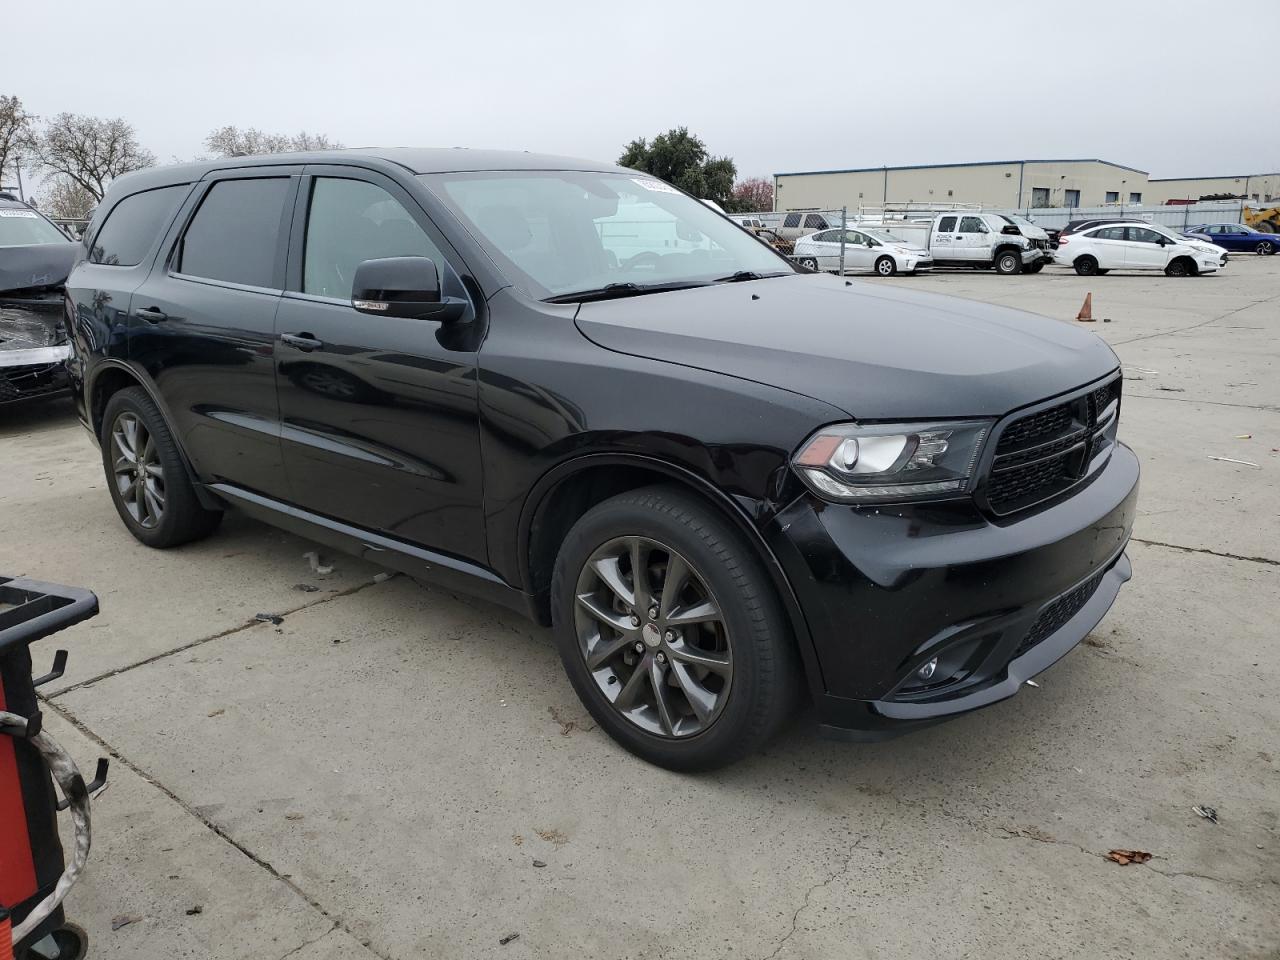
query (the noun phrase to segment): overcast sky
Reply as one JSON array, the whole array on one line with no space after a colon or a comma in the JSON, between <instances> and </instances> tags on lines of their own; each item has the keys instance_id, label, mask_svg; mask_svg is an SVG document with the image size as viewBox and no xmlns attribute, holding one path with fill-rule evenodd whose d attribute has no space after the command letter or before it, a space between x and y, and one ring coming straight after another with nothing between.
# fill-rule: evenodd
<instances>
[{"instance_id":1,"label":"overcast sky","mask_svg":"<svg viewBox=\"0 0 1280 960\"><path fill-rule=\"evenodd\" d=\"M196 156L208 131L226 123L290 134L305 128L356 145L458 145L522 149L613 160L628 140L686 124L715 153L733 156L741 176L799 170L1002 159L1100 157L1167 177L1280 170L1280 81L1273 43L1280 38L1280 3L1095 0L1044 3L931 0L788 2L693 0L620 3L518 0L298 0L114 0L108 5L42 0L27 5L25 34L42 42L6 42L0 62L0 93L20 95L29 110L46 117L64 111L126 118L163 162Z\"/></svg>"}]
</instances>

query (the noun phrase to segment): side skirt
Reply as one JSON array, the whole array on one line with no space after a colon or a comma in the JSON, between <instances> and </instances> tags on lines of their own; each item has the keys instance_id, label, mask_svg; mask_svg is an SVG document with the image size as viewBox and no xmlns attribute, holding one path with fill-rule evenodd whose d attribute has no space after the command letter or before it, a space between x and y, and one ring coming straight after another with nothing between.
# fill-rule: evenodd
<instances>
[{"instance_id":1,"label":"side skirt","mask_svg":"<svg viewBox=\"0 0 1280 960\"><path fill-rule=\"evenodd\" d=\"M207 491L261 521L369 561L452 589L499 604L532 619L536 619L533 597L510 585L488 568L340 522L226 483L213 483L206 486Z\"/></svg>"}]
</instances>

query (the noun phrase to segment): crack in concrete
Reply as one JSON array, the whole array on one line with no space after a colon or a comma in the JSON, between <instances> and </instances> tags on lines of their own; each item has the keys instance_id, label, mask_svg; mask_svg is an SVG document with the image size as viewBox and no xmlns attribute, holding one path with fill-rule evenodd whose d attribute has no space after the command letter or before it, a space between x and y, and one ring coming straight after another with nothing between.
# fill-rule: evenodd
<instances>
[{"instance_id":1,"label":"crack in concrete","mask_svg":"<svg viewBox=\"0 0 1280 960\"><path fill-rule=\"evenodd\" d=\"M226 843L288 888L323 917L331 922L334 929L341 929L362 944L368 951L383 960L394 960L391 956L381 953L359 939L342 918L334 915L290 878L283 875L268 861L231 836L227 831L202 814L163 783L151 775L97 734L64 706L47 701L47 706L82 734L105 750L112 758L161 792L185 812Z\"/></svg>"},{"instance_id":2,"label":"crack in concrete","mask_svg":"<svg viewBox=\"0 0 1280 960\"><path fill-rule=\"evenodd\" d=\"M1268 405L1256 405L1174 396L1157 396L1148 394L1136 393L1126 388L1125 393L1125 400L1134 399L1145 399L1222 406L1237 409L1244 409L1272 413L1280 412L1280 406Z\"/></svg>"},{"instance_id":3,"label":"crack in concrete","mask_svg":"<svg viewBox=\"0 0 1280 960\"><path fill-rule=\"evenodd\" d=\"M794 936L798 929L798 918L808 907L812 897L818 890L826 888L847 874L851 866L855 853L860 847L864 838L860 836L850 847L845 856L844 861L840 868L818 883L811 886L805 893L802 903L797 907L792 916L789 930L780 939L771 953L761 960L775 960L788 941Z\"/></svg>"},{"instance_id":4,"label":"crack in concrete","mask_svg":"<svg viewBox=\"0 0 1280 960\"><path fill-rule=\"evenodd\" d=\"M41 699L49 702L64 695L93 685L102 681L184 652L218 639L267 623L255 617L239 624L127 665L115 668L47 695L41 695ZM286 617L340 598L347 597L386 580L371 579L341 591L335 592L279 613L280 617Z\"/></svg>"},{"instance_id":5,"label":"crack in concrete","mask_svg":"<svg viewBox=\"0 0 1280 960\"><path fill-rule=\"evenodd\" d=\"M1247 556L1204 548L1195 548L1163 542L1131 537L1131 541L1147 545L1165 548L1187 553L1204 554L1217 557L1274 566L1280 566L1280 560L1254 556Z\"/></svg>"},{"instance_id":6,"label":"crack in concrete","mask_svg":"<svg viewBox=\"0 0 1280 960\"><path fill-rule=\"evenodd\" d=\"M1254 307L1280 299L1280 295L1253 301L1215 317L1182 327L1112 342L1111 347L1172 335L1206 326Z\"/></svg>"},{"instance_id":7,"label":"crack in concrete","mask_svg":"<svg viewBox=\"0 0 1280 960\"><path fill-rule=\"evenodd\" d=\"M335 922L326 931L315 937L300 944L283 955L279 960L284 960L295 955L304 949L318 942L333 933L338 927Z\"/></svg>"}]
</instances>

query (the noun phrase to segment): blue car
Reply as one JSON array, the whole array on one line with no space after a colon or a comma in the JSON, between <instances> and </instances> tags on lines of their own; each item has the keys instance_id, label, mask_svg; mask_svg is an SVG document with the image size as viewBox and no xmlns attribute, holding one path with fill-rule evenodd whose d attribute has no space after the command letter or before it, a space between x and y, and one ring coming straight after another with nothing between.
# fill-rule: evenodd
<instances>
[{"instance_id":1,"label":"blue car","mask_svg":"<svg viewBox=\"0 0 1280 960\"><path fill-rule=\"evenodd\" d=\"M1280 235L1264 233L1249 226L1237 223L1199 225L1186 228L1183 233L1207 240L1230 251L1253 252L1262 255L1273 255L1280 246Z\"/></svg>"}]
</instances>

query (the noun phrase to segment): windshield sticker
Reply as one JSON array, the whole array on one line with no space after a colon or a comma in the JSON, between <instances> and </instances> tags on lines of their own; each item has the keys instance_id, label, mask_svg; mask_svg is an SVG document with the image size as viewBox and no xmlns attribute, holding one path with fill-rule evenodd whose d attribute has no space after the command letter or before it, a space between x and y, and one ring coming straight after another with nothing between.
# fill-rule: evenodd
<instances>
[{"instance_id":1,"label":"windshield sticker","mask_svg":"<svg viewBox=\"0 0 1280 960\"><path fill-rule=\"evenodd\" d=\"M659 180L649 179L632 178L634 183L652 192L679 194L677 189Z\"/></svg>"},{"instance_id":2,"label":"windshield sticker","mask_svg":"<svg viewBox=\"0 0 1280 960\"><path fill-rule=\"evenodd\" d=\"M15 209L0 209L0 217L11 218L39 218L35 211Z\"/></svg>"}]
</instances>

